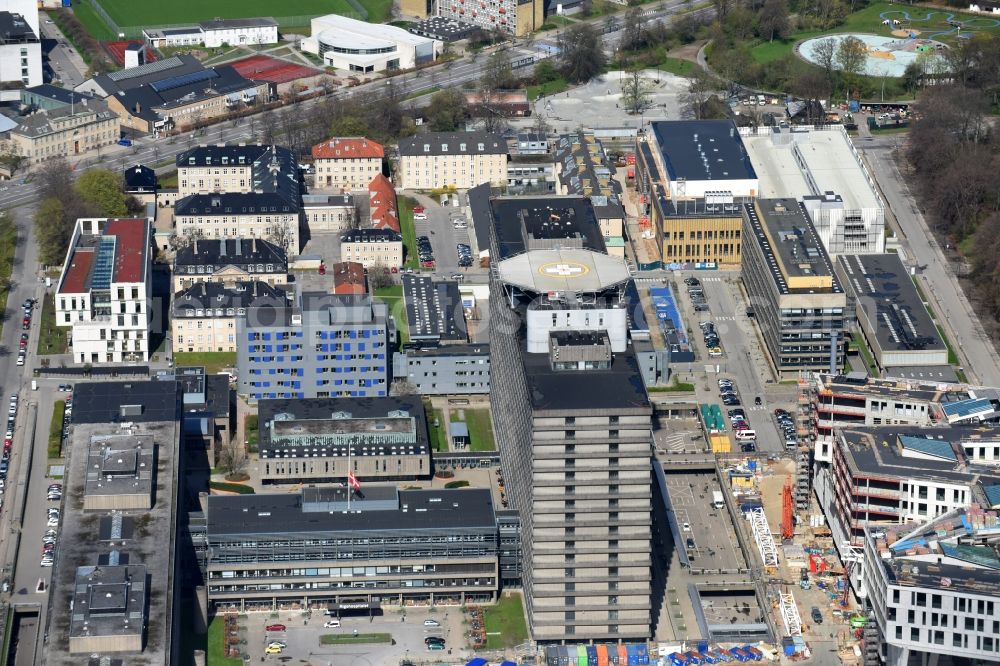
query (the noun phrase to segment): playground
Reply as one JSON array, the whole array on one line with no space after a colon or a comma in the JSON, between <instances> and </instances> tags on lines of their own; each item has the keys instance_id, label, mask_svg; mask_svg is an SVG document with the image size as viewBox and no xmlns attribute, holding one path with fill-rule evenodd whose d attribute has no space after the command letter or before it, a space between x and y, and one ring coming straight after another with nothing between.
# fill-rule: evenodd
<instances>
[{"instance_id":1,"label":"playground","mask_svg":"<svg viewBox=\"0 0 1000 666\"><path fill-rule=\"evenodd\" d=\"M903 75L908 65L918 59L939 59L936 54L939 50L947 48L946 44L912 35L901 37L891 36L887 37L858 33L846 33L811 39L802 43L799 48L800 55L813 64L820 64L816 54L816 49L819 43L827 39L833 39L838 45L850 36L863 41L868 49L864 73L869 76L884 76L899 77Z\"/></svg>"}]
</instances>

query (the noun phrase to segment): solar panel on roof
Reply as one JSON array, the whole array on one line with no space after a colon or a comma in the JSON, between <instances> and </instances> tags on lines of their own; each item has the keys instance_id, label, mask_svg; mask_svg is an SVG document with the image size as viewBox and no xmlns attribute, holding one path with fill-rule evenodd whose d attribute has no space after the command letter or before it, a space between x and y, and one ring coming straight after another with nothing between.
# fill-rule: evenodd
<instances>
[{"instance_id":1,"label":"solar panel on roof","mask_svg":"<svg viewBox=\"0 0 1000 666\"><path fill-rule=\"evenodd\" d=\"M949 441L945 441L905 435L900 435L899 438L904 450L909 450L944 460L957 462L957 457Z\"/></svg>"},{"instance_id":2,"label":"solar panel on roof","mask_svg":"<svg viewBox=\"0 0 1000 666\"><path fill-rule=\"evenodd\" d=\"M980 413L993 411L992 404L989 399L970 399L951 403L945 403L942 407L947 416L965 418Z\"/></svg>"},{"instance_id":3,"label":"solar panel on roof","mask_svg":"<svg viewBox=\"0 0 1000 666\"><path fill-rule=\"evenodd\" d=\"M151 83L150 86L155 92L162 92L219 77L215 70L207 69L199 71L193 72L169 78L159 81Z\"/></svg>"},{"instance_id":4,"label":"solar panel on roof","mask_svg":"<svg viewBox=\"0 0 1000 666\"><path fill-rule=\"evenodd\" d=\"M165 59L144 64L137 67L125 69L110 73L108 76L111 80L116 82L168 70L180 66L184 64L183 60L176 56L165 58Z\"/></svg>"}]
</instances>

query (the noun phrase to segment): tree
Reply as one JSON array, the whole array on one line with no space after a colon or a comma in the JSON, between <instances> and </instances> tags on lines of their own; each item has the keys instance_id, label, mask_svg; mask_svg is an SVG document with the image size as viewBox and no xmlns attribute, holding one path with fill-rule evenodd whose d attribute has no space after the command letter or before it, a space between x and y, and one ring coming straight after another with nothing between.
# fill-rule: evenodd
<instances>
[{"instance_id":1,"label":"tree","mask_svg":"<svg viewBox=\"0 0 1000 666\"><path fill-rule=\"evenodd\" d=\"M361 119L350 116L343 116L331 122L330 131L331 135L336 137L363 136L368 136L370 131L367 124Z\"/></svg>"},{"instance_id":2,"label":"tree","mask_svg":"<svg viewBox=\"0 0 1000 666\"><path fill-rule=\"evenodd\" d=\"M53 197L47 197L40 202L34 214L34 224L41 262L48 265L59 265L63 260L70 240L71 232L62 202Z\"/></svg>"},{"instance_id":3,"label":"tree","mask_svg":"<svg viewBox=\"0 0 1000 666\"><path fill-rule=\"evenodd\" d=\"M622 50L631 51L639 50L646 45L646 36L643 19L642 10L637 7L630 7L625 13L619 46Z\"/></svg>"},{"instance_id":4,"label":"tree","mask_svg":"<svg viewBox=\"0 0 1000 666\"><path fill-rule=\"evenodd\" d=\"M848 36L841 41L836 51L836 63L844 75L847 88L847 96L850 97L852 93L857 93L856 89L860 82L860 78L864 71L868 50L866 44L858 38L853 36Z\"/></svg>"},{"instance_id":5,"label":"tree","mask_svg":"<svg viewBox=\"0 0 1000 666\"><path fill-rule=\"evenodd\" d=\"M510 89L516 86L516 79L514 75L510 56L508 51L504 50L496 52L490 56L485 64L480 80L480 90L503 90Z\"/></svg>"},{"instance_id":6,"label":"tree","mask_svg":"<svg viewBox=\"0 0 1000 666\"><path fill-rule=\"evenodd\" d=\"M27 157L12 152L0 155L0 164L8 169L12 178L23 164Z\"/></svg>"},{"instance_id":7,"label":"tree","mask_svg":"<svg viewBox=\"0 0 1000 666\"><path fill-rule=\"evenodd\" d=\"M622 105L627 112L634 115L641 113L650 107L652 84L642 76L641 70L636 69L626 75L622 80L621 86L622 90Z\"/></svg>"},{"instance_id":8,"label":"tree","mask_svg":"<svg viewBox=\"0 0 1000 666\"><path fill-rule=\"evenodd\" d=\"M709 101L712 97L713 92L717 90L717 84L702 68L694 68L687 92L682 97L682 102L684 106L684 113L687 117L695 119L705 119L715 116L711 112Z\"/></svg>"},{"instance_id":9,"label":"tree","mask_svg":"<svg viewBox=\"0 0 1000 666\"><path fill-rule=\"evenodd\" d=\"M546 83L556 80L561 76L552 61L552 59L546 59L536 63L534 70L534 75L535 83L542 86Z\"/></svg>"},{"instance_id":10,"label":"tree","mask_svg":"<svg viewBox=\"0 0 1000 666\"><path fill-rule=\"evenodd\" d=\"M783 40L788 34L790 26L787 1L785 0L766 0L761 10L760 17L760 36L765 37L771 42L777 37Z\"/></svg>"},{"instance_id":11,"label":"tree","mask_svg":"<svg viewBox=\"0 0 1000 666\"><path fill-rule=\"evenodd\" d=\"M466 97L459 88L448 88L434 93L426 110L431 131L453 131L459 129L466 116L467 110Z\"/></svg>"},{"instance_id":12,"label":"tree","mask_svg":"<svg viewBox=\"0 0 1000 666\"><path fill-rule=\"evenodd\" d=\"M387 267L383 265L377 264L368 268L367 274L368 278L369 288L373 291L393 286L393 282L391 273Z\"/></svg>"},{"instance_id":13,"label":"tree","mask_svg":"<svg viewBox=\"0 0 1000 666\"><path fill-rule=\"evenodd\" d=\"M233 479L242 478L249 463L247 452L245 447L234 438L230 438L230 440L221 444L218 456L220 465L224 471L227 479Z\"/></svg>"},{"instance_id":14,"label":"tree","mask_svg":"<svg viewBox=\"0 0 1000 666\"><path fill-rule=\"evenodd\" d=\"M832 95L834 83L834 79L836 68L837 44L836 40L832 38L826 38L817 42L813 48L813 56L816 62L822 69L825 75Z\"/></svg>"},{"instance_id":15,"label":"tree","mask_svg":"<svg viewBox=\"0 0 1000 666\"><path fill-rule=\"evenodd\" d=\"M590 23L577 23L562 32L558 38L560 66L561 73L569 82L580 83L588 81L598 75L605 67L607 60L603 47L603 40L595 28Z\"/></svg>"},{"instance_id":16,"label":"tree","mask_svg":"<svg viewBox=\"0 0 1000 666\"><path fill-rule=\"evenodd\" d=\"M123 181L121 175L106 169L92 169L83 173L77 180L74 187L84 202L96 209L101 216L110 217L122 217L128 214L123 189Z\"/></svg>"},{"instance_id":17,"label":"tree","mask_svg":"<svg viewBox=\"0 0 1000 666\"><path fill-rule=\"evenodd\" d=\"M275 222L270 228L269 227L266 239L288 252L292 254L297 254L299 247L292 248L292 243L294 239L291 224L285 220Z\"/></svg>"}]
</instances>

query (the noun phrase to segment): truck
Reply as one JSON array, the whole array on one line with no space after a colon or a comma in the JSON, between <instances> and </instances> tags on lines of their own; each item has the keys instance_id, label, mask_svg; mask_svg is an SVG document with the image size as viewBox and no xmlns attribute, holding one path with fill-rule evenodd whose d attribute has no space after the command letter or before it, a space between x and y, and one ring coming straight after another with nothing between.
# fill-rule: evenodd
<instances>
[{"instance_id":1,"label":"truck","mask_svg":"<svg viewBox=\"0 0 1000 666\"><path fill-rule=\"evenodd\" d=\"M712 505L714 509L720 509L724 507L724 500L723 493L718 490L712 492L712 497L713 498Z\"/></svg>"}]
</instances>

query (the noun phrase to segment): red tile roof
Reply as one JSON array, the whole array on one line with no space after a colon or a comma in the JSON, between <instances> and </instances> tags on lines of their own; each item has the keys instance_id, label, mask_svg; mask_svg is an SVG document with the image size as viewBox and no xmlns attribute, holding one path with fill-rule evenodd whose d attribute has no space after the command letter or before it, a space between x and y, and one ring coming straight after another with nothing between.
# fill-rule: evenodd
<instances>
[{"instance_id":1,"label":"red tile roof","mask_svg":"<svg viewBox=\"0 0 1000 666\"><path fill-rule=\"evenodd\" d=\"M114 219L108 221L103 234L117 236L113 282L143 282L148 248L147 231L148 223L146 219Z\"/></svg>"},{"instance_id":2,"label":"red tile roof","mask_svg":"<svg viewBox=\"0 0 1000 666\"><path fill-rule=\"evenodd\" d=\"M345 294L362 295L367 293L364 268L361 263L353 262L340 262L332 265L327 273L332 274L334 284L333 293L338 294Z\"/></svg>"},{"instance_id":3,"label":"red tile roof","mask_svg":"<svg viewBox=\"0 0 1000 666\"><path fill-rule=\"evenodd\" d=\"M398 217L396 195L393 185L383 174L379 174L369 183L370 215L373 228L379 229L386 228L391 229L399 233L401 229Z\"/></svg>"},{"instance_id":4,"label":"red tile roof","mask_svg":"<svg viewBox=\"0 0 1000 666\"><path fill-rule=\"evenodd\" d=\"M59 288L59 293L85 293L89 285L89 278L96 255L95 248L88 247L74 250L66 273Z\"/></svg>"},{"instance_id":5,"label":"red tile roof","mask_svg":"<svg viewBox=\"0 0 1000 666\"><path fill-rule=\"evenodd\" d=\"M384 149L382 145L369 139L361 137L353 137L351 138L334 138L316 145L312 147L312 156L316 159L344 159L367 158L384 158Z\"/></svg>"}]
</instances>

